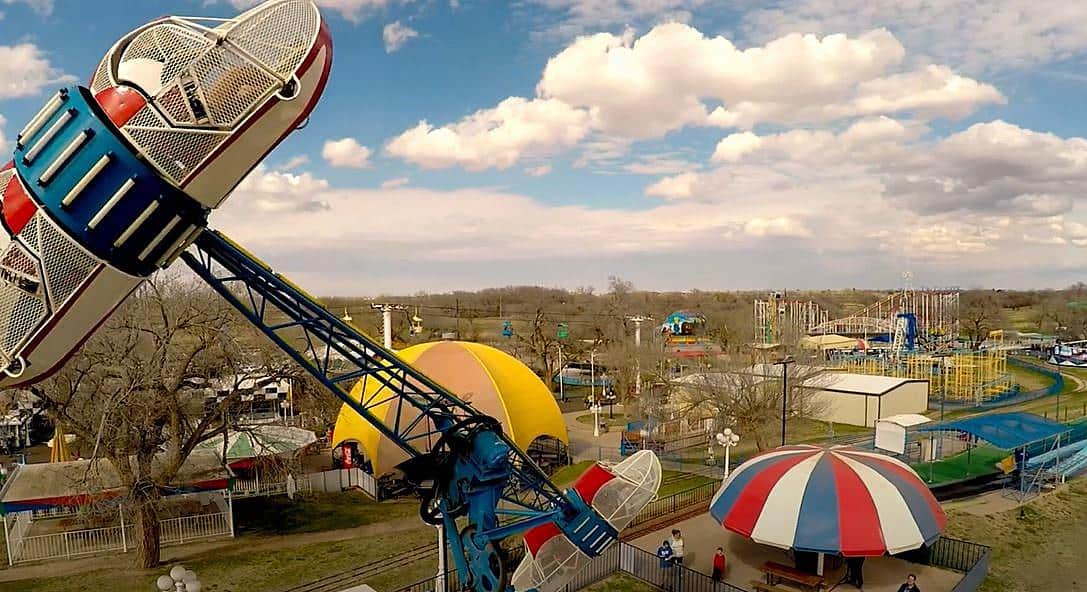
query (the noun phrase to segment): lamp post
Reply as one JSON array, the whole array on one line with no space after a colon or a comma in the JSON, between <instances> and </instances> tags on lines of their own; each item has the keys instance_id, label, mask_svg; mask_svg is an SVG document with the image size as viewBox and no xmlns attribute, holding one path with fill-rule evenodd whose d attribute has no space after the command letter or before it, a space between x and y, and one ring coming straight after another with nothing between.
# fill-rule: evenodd
<instances>
[{"instance_id":1,"label":"lamp post","mask_svg":"<svg viewBox=\"0 0 1087 592\"><path fill-rule=\"evenodd\" d=\"M187 569L180 565L172 567L168 575L163 575L158 578L156 582L156 586L160 592L200 592L203 586L193 571Z\"/></svg>"},{"instance_id":2,"label":"lamp post","mask_svg":"<svg viewBox=\"0 0 1087 592\"><path fill-rule=\"evenodd\" d=\"M595 347L590 352L590 368L591 372L590 391L590 399L594 405L596 404L595 389Z\"/></svg>"},{"instance_id":3,"label":"lamp post","mask_svg":"<svg viewBox=\"0 0 1087 592\"><path fill-rule=\"evenodd\" d=\"M740 437L729 428L725 428L723 432L716 434L716 440L724 449L724 476L726 480L730 472L730 449L738 444Z\"/></svg>"},{"instance_id":4,"label":"lamp post","mask_svg":"<svg viewBox=\"0 0 1087 592\"><path fill-rule=\"evenodd\" d=\"M562 353L561 343L556 342L556 346L558 351L558 365L559 369L558 374L558 380L560 388L560 401L565 403L566 399L564 391L564 382L563 369L564 369Z\"/></svg>"},{"instance_id":5,"label":"lamp post","mask_svg":"<svg viewBox=\"0 0 1087 592\"><path fill-rule=\"evenodd\" d=\"M600 419L599 414L601 410L601 406L598 402L594 401L591 409L594 417L594 437L599 437L600 433Z\"/></svg>"},{"instance_id":6,"label":"lamp post","mask_svg":"<svg viewBox=\"0 0 1087 592\"><path fill-rule=\"evenodd\" d=\"M773 365L778 365L782 366L782 391L783 397L781 423L781 446L786 446L786 427L788 403L788 365L795 362L791 357L787 356L781 360L773 363Z\"/></svg>"}]
</instances>

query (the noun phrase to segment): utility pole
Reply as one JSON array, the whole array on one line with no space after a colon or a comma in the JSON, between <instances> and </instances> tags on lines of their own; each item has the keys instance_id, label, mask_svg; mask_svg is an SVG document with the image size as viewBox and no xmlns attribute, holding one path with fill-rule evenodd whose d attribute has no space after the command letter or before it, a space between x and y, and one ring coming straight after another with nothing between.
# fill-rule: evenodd
<instances>
[{"instance_id":1,"label":"utility pole","mask_svg":"<svg viewBox=\"0 0 1087 592\"><path fill-rule=\"evenodd\" d=\"M645 315L633 315L626 318L635 324L635 344L636 350L635 355L636 369L635 392L636 396L641 396L641 390L640 359L638 355L641 345L641 323L648 321L653 321L652 317Z\"/></svg>"},{"instance_id":2,"label":"utility pole","mask_svg":"<svg viewBox=\"0 0 1087 592\"><path fill-rule=\"evenodd\" d=\"M406 306L399 304L385 303L379 304L375 303L371 303L371 308L375 310L380 310L383 315L383 344L385 348L392 350L392 334L391 317L394 310L400 311L407 310Z\"/></svg>"}]
</instances>

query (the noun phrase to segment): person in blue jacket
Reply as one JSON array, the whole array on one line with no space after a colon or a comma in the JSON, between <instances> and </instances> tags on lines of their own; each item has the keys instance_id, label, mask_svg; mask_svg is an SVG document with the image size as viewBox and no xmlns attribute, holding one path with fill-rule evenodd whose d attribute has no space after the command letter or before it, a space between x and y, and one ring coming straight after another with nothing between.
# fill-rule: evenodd
<instances>
[{"instance_id":1,"label":"person in blue jacket","mask_svg":"<svg viewBox=\"0 0 1087 592\"><path fill-rule=\"evenodd\" d=\"M656 554L659 559L660 564L660 568L664 570L663 574L664 586L666 590L673 590L672 576L673 572L671 570L674 566L673 558L674 553L669 540L665 539L657 550Z\"/></svg>"}]
</instances>

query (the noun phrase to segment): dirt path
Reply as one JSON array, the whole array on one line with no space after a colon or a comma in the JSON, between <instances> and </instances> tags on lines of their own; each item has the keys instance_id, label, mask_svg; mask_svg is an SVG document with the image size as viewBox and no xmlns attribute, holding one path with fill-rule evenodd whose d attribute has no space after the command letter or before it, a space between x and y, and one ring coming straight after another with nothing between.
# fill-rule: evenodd
<instances>
[{"instance_id":1,"label":"dirt path","mask_svg":"<svg viewBox=\"0 0 1087 592\"><path fill-rule=\"evenodd\" d=\"M249 535L237 538L167 547L162 550L161 559L164 564L176 561L197 558L212 554L223 556L250 554L254 552L296 547L320 543L358 539L370 535L395 533L421 528L419 519L413 516L392 521L366 525L353 528L319 532L282 535ZM130 569L130 554L116 554L112 556L102 556L0 569L0 582L70 575L103 569L114 568Z\"/></svg>"}]
</instances>

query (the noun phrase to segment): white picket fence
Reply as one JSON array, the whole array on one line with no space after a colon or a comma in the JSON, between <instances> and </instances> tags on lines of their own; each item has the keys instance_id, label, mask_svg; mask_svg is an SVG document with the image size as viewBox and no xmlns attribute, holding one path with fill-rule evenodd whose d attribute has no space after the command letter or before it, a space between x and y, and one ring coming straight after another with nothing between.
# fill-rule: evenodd
<instances>
[{"instance_id":1,"label":"white picket fence","mask_svg":"<svg viewBox=\"0 0 1087 592\"><path fill-rule=\"evenodd\" d=\"M378 490L377 483L374 477L359 468L340 469L308 474L308 485L311 491L328 492L338 492L353 488L359 488L376 500L378 496ZM299 479L300 483L306 479Z\"/></svg>"},{"instance_id":2,"label":"white picket fence","mask_svg":"<svg viewBox=\"0 0 1087 592\"><path fill-rule=\"evenodd\" d=\"M63 558L67 559L109 552L126 552L134 546L133 542L137 533L133 523L115 526L32 536L20 536L15 530L9 530L7 540L10 565L14 564ZM160 521L160 545L165 546L182 544L192 541L224 536L233 536L232 518L229 512L180 517Z\"/></svg>"},{"instance_id":3,"label":"white picket fence","mask_svg":"<svg viewBox=\"0 0 1087 592\"><path fill-rule=\"evenodd\" d=\"M286 481L271 482L255 479L233 479L231 486L231 494L234 499L283 494L288 493L288 486ZM310 479L304 476L295 480L295 493L307 493L313 490Z\"/></svg>"}]
</instances>

